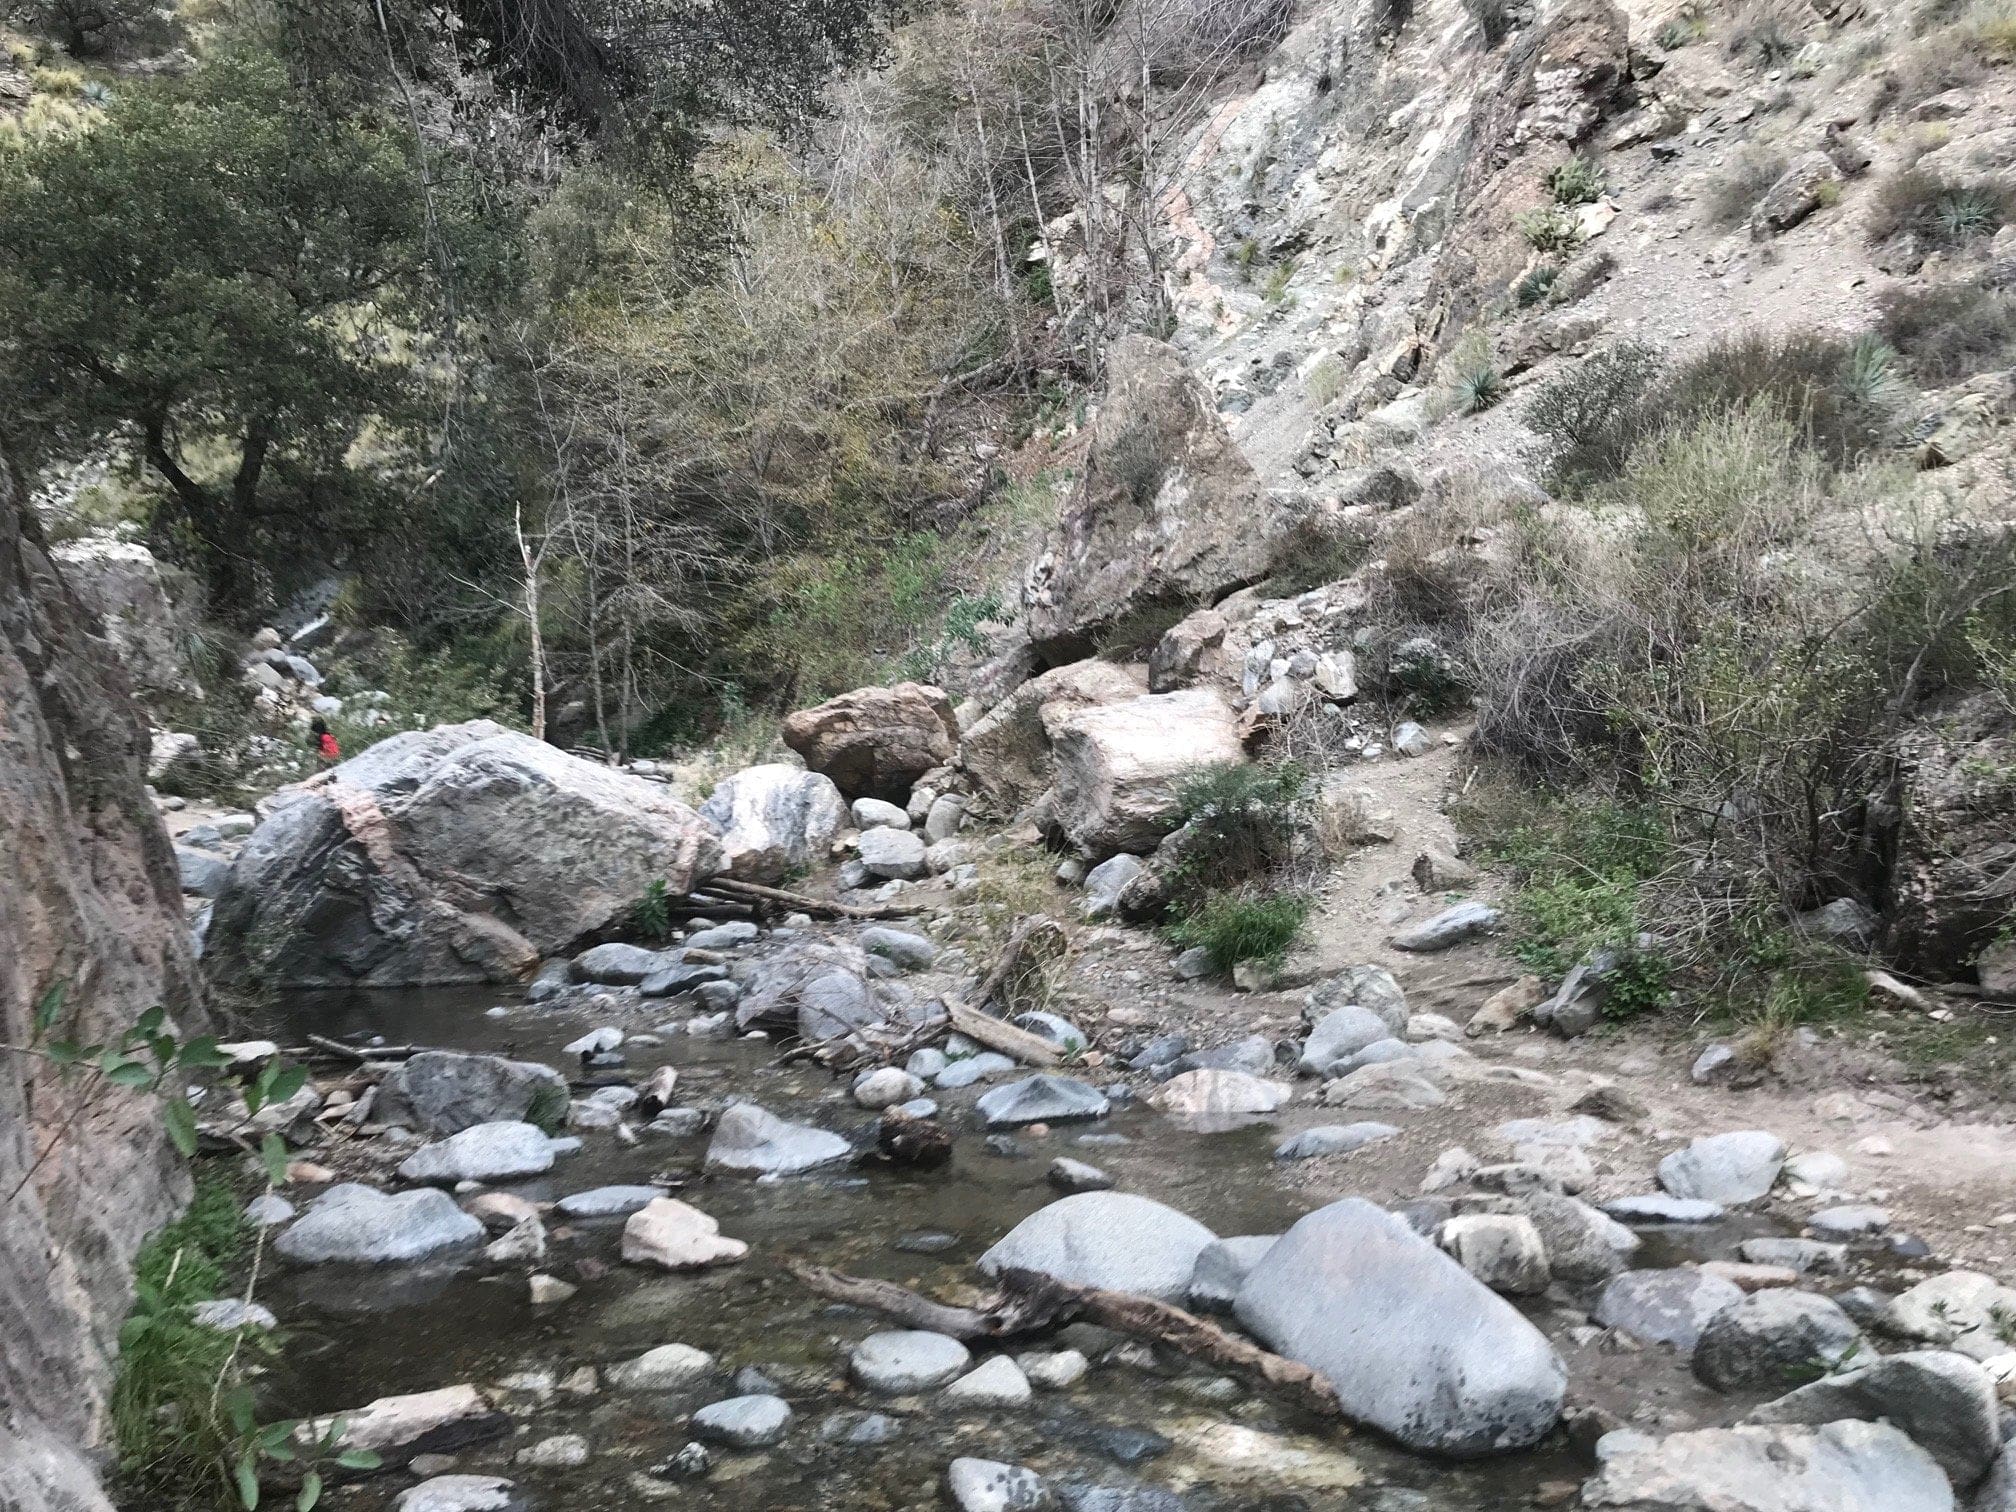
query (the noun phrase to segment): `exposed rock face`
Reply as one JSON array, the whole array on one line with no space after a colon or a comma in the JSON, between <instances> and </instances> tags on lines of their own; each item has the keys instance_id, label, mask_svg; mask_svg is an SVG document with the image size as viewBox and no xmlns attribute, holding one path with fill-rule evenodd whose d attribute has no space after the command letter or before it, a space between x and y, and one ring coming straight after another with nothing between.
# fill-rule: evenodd
<instances>
[{"instance_id":1,"label":"exposed rock face","mask_svg":"<svg viewBox=\"0 0 2016 1512\"><path fill-rule=\"evenodd\" d=\"M585 761L487 720L393 737L283 793L241 851L206 938L206 955L222 978L298 986L383 986L514 980L529 974L540 959L620 920L655 880L677 894L719 870L721 847L715 828L658 784Z\"/></svg>"},{"instance_id":2,"label":"exposed rock face","mask_svg":"<svg viewBox=\"0 0 2016 1512\"><path fill-rule=\"evenodd\" d=\"M889 688L861 688L788 716L782 733L786 745L803 757L809 769L829 776L846 798L872 797L902 804L919 776L951 760L960 735L949 699L942 689L908 681Z\"/></svg>"},{"instance_id":3,"label":"exposed rock face","mask_svg":"<svg viewBox=\"0 0 2016 1512\"><path fill-rule=\"evenodd\" d=\"M1050 787L1054 772L1051 743L1055 730L1080 710L1139 698L1145 691L1136 673L1105 660L1091 659L1052 669L1019 687L967 730L959 745L958 765L969 775L983 799L1004 815L1013 813Z\"/></svg>"},{"instance_id":4,"label":"exposed rock face","mask_svg":"<svg viewBox=\"0 0 2016 1512\"><path fill-rule=\"evenodd\" d=\"M1235 714L1221 696L1212 690L1195 689L1166 695L1148 695L1117 704L1083 710L1065 721L1052 737L1056 763L1056 821L1067 839L1090 856L1101 859L1121 851L1148 852L1178 824L1177 790L1182 781L1204 767L1240 762L1244 757Z\"/></svg>"},{"instance_id":5,"label":"exposed rock face","mask_svg":"<svg viewBox=\"0 0 2016 1512\"><path fill-rule=\"evenodd\" d=\"M0 457L0 850L6 875L0 899L0 1042L27 1043L37 1003L59 981L71 984L59 1022L62 1035L89 1040L116 1035L152 1004L164 1005L185 1034L202 1028L172 852L142 789L150 742L104 631L75 595L44 544L6 459ZM108 1507L83 1451L103 1443L112 1349L130 1298L130 1263L136 1248L187 1197L187 1179L148 1100L136 1096L70 1130L6 1209L0 1230L0 1377L0 1501L11 1512L97 1512ZM69 1113L68 1098L30 1059L0 1055L0 1192L12 1192Z\"/></svg>"},{"instance_id":6,"label":"exposed rock face","mask_svg":"<svg viewBox=\"0 0 2016 1512\"><path fill-rule=\"evenodd\" d=\"M1109 390L1094 423L1086 469L1055 533L1024 584L1024 599L1032 645L1042 660L1054 666L1093 654L1103 632L1156 611L1200 607L1268 574L1287 536L1291 512L1267 492L1219 417L1212 399L1175 348L1146 336L1129 334L1115 343L1108 356Z\"/></svg>"},{"instance_id":7,"label":"exposed rock face","mask_svg":"<svg viewBox=\"0 0 2016 1512\"><path fill-rule=\"evenodd\" d=\"M1245 1278L1235 1309L1241 1321L1272 1349L1328 1375L1346 1411L1417 1450L1466 1458L1524 1448L1544 1438L1559 1417L1566 1378L1560 1359L1539 1330L1396 1216L1356 1197L1317 1210L1290 1229Z\"/></svg>"},{"instance_id":8,"label":"exposed rock face","mask_svg":"<svg viewBox=\"0 0 2016 1512\"><path fill-rule=\"evenodd\" d=\"M151 551L137 543L95 538L64 543L51 549L66 583L88 611L97 617L135 692L145 698L167 695L200 695L201 690L185 663L180 648L181 623L169 592L167 576Z\"/></svg>"},{"instance_id":9,"label":"exposed rock face","mask_svg":"<svg viewBox=\"0 0 2016 1512\"><path fill-rule=\"evenodd\" d=\"M480 1053L429 1050L418 1053L393 1068L380 1085L372 1116L379 1122L402 1124L428 1134L451 1135L476 1125L503 1120L525 1120L536 1113L551 1117L565 1106L569 1090L564 1077L547 1065Z\"/></svg>"},{"instance_id":10,"label":"exposed rock face","mask_svg":"<svg viewBox=\"0 0 2016 1512\"><path fill-rule=\"evenodd\" d=\"M751 767L724 779L701 806L700 814L723 830L723 863L731 877L759 883L777 883L793 870L824 862L830 845L849 816L836 785L824 775L781 763Z\"/></svg>"},{"instance_id":11,"label":"exposed rock face","mask_svg":"<svg viewBox=\"0 0 2016 1512\"><path fill-rule=\"evenodd\" d=\"M1613 1454L1583 1490L1582 1506L1614 1512L1801 1512L1822 1508L1835 1512L1953 1512L1953 1493L1936 1462L1902 1433L1886 1425L1842 1421L1822 1427L1744 1427L1683 1433Z\"/></svg>"}]
</instances>

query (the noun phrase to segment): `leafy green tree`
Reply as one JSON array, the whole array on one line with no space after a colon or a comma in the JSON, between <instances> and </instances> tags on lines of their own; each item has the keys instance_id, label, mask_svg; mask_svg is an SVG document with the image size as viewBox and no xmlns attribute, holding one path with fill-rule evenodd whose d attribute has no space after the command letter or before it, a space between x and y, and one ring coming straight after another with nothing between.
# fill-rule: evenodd
<instances>
[{"instance_id":1,"label":"leafy green tree","mask_svg":"<svg viewBox=\"0 0 2016 1512\"><path fill-rule=\"evenodd\" d=\"M367 450L382 464L387 437L420 414L443 369L439 344L426 340L438 275L468 252L468 219L418 173L410 129L367 112L344 120L305 106L276 60L256 52L225 50L182 79L124 87L91 131L38 142L0 162L0 368L16 392L0 409L0 432L32 460L76 459L122 444L166 485L155 533L195 556L223 613L245 615L261 563L292 559L367 531L395 493L381 464L367 474L353 460Z\"/></svg>"}]
</instances>

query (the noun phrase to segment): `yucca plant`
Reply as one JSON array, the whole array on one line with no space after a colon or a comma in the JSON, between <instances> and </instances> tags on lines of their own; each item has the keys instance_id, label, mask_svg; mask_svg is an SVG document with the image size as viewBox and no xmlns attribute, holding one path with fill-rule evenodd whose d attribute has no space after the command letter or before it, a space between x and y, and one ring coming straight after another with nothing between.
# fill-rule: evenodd
<instances>
[{"instance_id":1,"label":"yucca plant","mask_svg":"<svg viewBox=\"0 0 2016 1512\"><path fill-rule=\"evenodd\" d=\"M1560 268L1552 263L1540 265L1527 272L1514 286L1514 296L1519 308L1529 308L1542 303L1551 295L1559 276Z\"/></svg>"}]
</instances>

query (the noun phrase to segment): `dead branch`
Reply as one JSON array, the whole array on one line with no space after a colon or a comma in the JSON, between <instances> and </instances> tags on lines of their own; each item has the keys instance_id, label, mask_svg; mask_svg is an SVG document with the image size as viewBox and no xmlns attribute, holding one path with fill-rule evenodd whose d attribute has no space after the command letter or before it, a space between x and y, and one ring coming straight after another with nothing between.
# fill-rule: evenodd
<instances>
[{"instance_id":1,"label":"dead branch","mask_svg":"<svg viewBox=\"0 0 2016 1512\"><path fill-rule=\"evenodd\" d=\"M434 1048L422 1045L383 1046L353 1046L316 1034L311 1033L304 1035L310 1048L288 1050L281 1052L290 1059L309 1059L318 1051L325 1056L333 1056L366 1065L383 1061L402 1061Z\"/></svg>"},{"instance_id":2,"label":"dead branch","mask_svg":"<svg viewBox=\"0 0 2016 1512\"><path fill-rule=\"evenodd\" d=\"M975 1007L983 1011L993 1005L1012 1010L1018 996L1029 980L1069 952L1069 940L1063 928L1046 914L1024 916L1014 927L998 961L983 981L976 995Z\"/></svg>"},{"instance_id":3,"label":"dead branch","mask_svg":"<svg viewBox=\"0 0 2016 1512\"><path fill-rule=\"evenodd\" d=\"M911 918L926 910L913 905L853 905L778 888L725 878L714 878L707 883L708 889L751 899L788 905L795 909L817 916L878 920Z\"/></svg>"},{"instance_id":4,"label":"dead branch","mask_svg":"<svg viewBox=\"0 0 2016 1512\"><path fill-rule=\"evenodd\" d=\"M947 997L945 1001L948 1016L944 1026L992 1049L1028 1064L1052 1068L1061 1062L1061 1053L1056 1046L1036 1035Z\"/></svg>"},{"instance_id":5,"label":"dead branch","mask_svg":"<svg viewBox=\"0 0 2016 1512\"><path fill-rule=\"evenodd\" d=\"M899 1322L965 1340L1005 1340L1041 1332L1081 1319L1253 1378L1295 1399L1301 1405L1331 1418L1346 1415L1328 1380L1310 1367L1272 1353L1178 1307L1139 1295L1065 1282L1038 1272L1013 1268L1001 1273L999 1295L986 1307L972 1308L944 1305L892 1282L852 1276L796 1259L786 1259L786 1267L801 1284L821 1296L881 1313Z\"/></svg>"}]
</instances>

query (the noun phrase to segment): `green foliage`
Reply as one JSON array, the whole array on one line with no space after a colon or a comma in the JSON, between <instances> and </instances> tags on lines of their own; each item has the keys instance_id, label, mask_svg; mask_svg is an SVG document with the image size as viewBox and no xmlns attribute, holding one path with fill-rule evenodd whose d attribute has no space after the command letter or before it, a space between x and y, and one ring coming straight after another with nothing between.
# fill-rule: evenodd
<instances>
[{"instance_id":1,"label":"green foliage","mask_svg":"<svg viewBox=\"0 0 2016 1512\"><path fill-rule=\"evenodd\" d=\"M662 878L652 881L630 911L630 927L645 940L655 941L664 940L671 931L670 901L667 883Z\"/></svg>"},{"instance_id":2,"label":"green foliage","mask_svg":"<svg viewBox=\"0 0 2016 1512\"><path fill-rule=\"evenodd\" d=\"M1557 264L1543 263L1531 269L1518 280L1514 287L1515 302L1521 308L1530 308L1545 302L1552 293L1561 271Z\"/></svg>"},{"instance_id":3,"label":"green foliage","mask_svg":"<svg viewBox=\"0 0 2016 1512\"><path fill-rule=\"evenodd\" d=\"M1645 398L1660 375L1664 363L1654 348L1625 341L1600 350L1541 386L1523 413L1526 425L1550 443L1549 482L1555 489L1572 491L1591 480L1615 475L1643 436L1646 420Z\"/></svg>"},{"instance_id":4,"label":"green foliage","mask_svg":"<svg viewBox=\"0 0 2016 1512\"><path fill-rule=\"evenodd\" d=\"M1680 16L1663 23L1655 34L1655 43L1663 50L1672 51L1704 41L1708 35L1708 26L1704 16L1696 13Z\"/></svg>"},{"instance_id":5,"label":"green foliage","mask_svg":"<svg viewBox=\"0 0 2016 1512\"><path fill-rule=\"evenodd\" d=\"M1183 779L1176 788L1177 806L1185 824L1179 858L1170 881L1172 892L1181 898L1229 887L1278 872L1290 861L1296 836L1307 822L1311 805L1310 774L1293 761L1274 764L1238 763L1202 768Z\"/></svg>"},{"instance_id":6,"label":"green foliage","mask_svg":"<svg viewBox=\"0 0 2016 1512\"><path fill-rule=\"evenodd\" d=\"M1901 284L1878 295L1879 332L1915 376L1934 385L1953 382L1986 370L2008 366L2016 354L2016 295L1970 281L1915 288Z\"/></svg>"},{"instance_id":7,"label":"green foliage","mask_svg":"<svg viewBox=\"0 0 2016 1512\"><path fill-rule=\"evenodd\" d=\"M1294 893L1249 891L1210 893L1193 911L1165 926L1165 936L1178 948L1204 947L1214 968L1225 972L1246 959L1278 964L1301 933L1311 908L1310 900Z\"/></svg>"},{"instance_id":8,"label":"green foliage","mask_svg":"<svg viewBox=\"0 0 2016 1512\"><path fill-rule=\"evenodd\" d=\"M1546 183L1557 204L1565 207L1593 203L1605 194L1605 178L1600 166L1590 158L1575 157L1559 165L1548 174Z\"/></svg>"},{"instance_id":9,"label":"green foliage","mask_svg":"<svg viewBox=\"0 0 2016 1512\"><path fill-rule=\"evenodd\" d=\"M1514 216L1515 224L1527 241L1536 250L1546 254L1568 250L1580 244L1582 237L1579 220L1572 211L1559 205L1550 204L1537 207Z\"/></svg>"},{"instance_id":10,"label":"green foliage","mask_svg":"<svg viewBox=\"0 0 2016 1512\"><path fill-rule=\"evenodd\" d=\"M1487 364L1469 368L1457 375L1453 386L1457 407L1462 413L1479 413L1494 406L1503 395L1503 380L1495 368Z\"/></svg>"},{"instance_id":11,"label":"green foliage","mask_svg":"<svg viewBox=\"0 0 2016 1512\"><path fill-rule=\"evenodd\" d=\"M1881 241L1898 234L1913 233L1933 246L1952 250L1993 234L2016 214L2016 191L1996 180L1960 180L1914 166L1893 174L1877 187L1866 224L1872 240Z\"/></svg>"}]
</instances>

